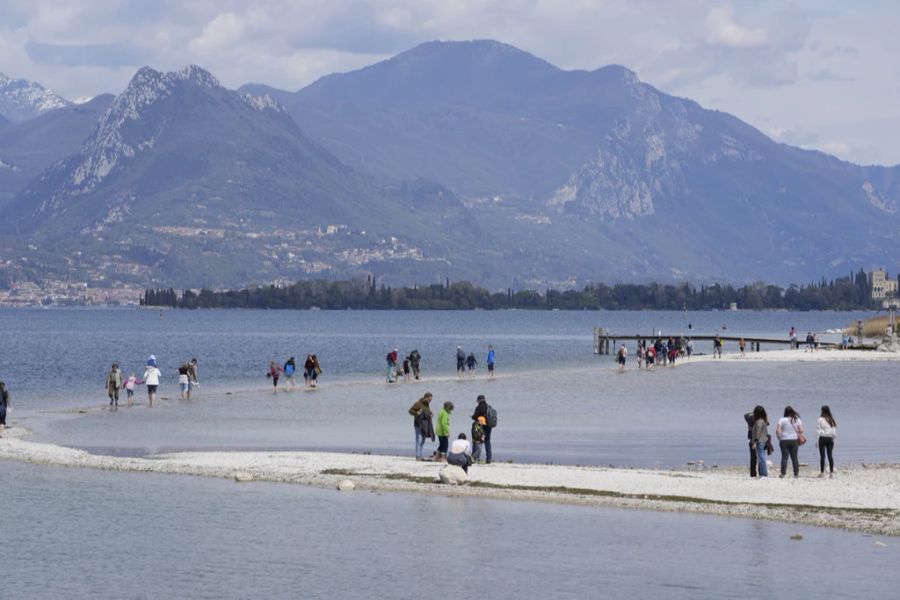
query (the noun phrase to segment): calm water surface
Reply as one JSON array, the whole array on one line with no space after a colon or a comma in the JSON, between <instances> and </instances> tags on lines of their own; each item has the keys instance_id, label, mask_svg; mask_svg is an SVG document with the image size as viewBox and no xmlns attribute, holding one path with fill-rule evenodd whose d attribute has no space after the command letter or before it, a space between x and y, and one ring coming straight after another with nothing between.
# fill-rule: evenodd
<instances>
[{"instance_id":1,"label":"calm water surface","mask_svg":"<svg viewBox=\"0 0 900 600\"><path fill-rule=\"evenodd\" d=\"M129 310L0 310L5 343L0 345L0 375L9 382L18 411L12 415L39 433L39 438L106 453L134 455L184 449L321 449L405 453L411 451L412 426L406 409L427 390L433 392L437 402L454 401L453 433L467 431L476 396L483 392L500 413L500 425L494 435L495 456L502 460L642 466L675 466L702 459L706 465L743 463L747 452L742 414L759 402L768 408L772 423L786 404L793 404L811 427L821 404L830 404L839 422L838 461L900 462L900 440L893 425L900 420L900 402L896 402L898 363L710 363L658 370L617 373L611 358L592 356L592 327L598 324L620 331L679 331L690 323L694 332L710 332L725 325L731 335L786 335L787 328L822 331L852 322L859 315L847 313L715 312L539 312L165 311ZM75 417L57 414L67 406L101 407L105 404L104 371L113 359L137 373L149 353L156 353L166 377L160 395L172 399L151 410L144 405L117 411L97 410ZM274 394L263 376L269 357L302 356L315 350L325 368L320 390ZM394 346L405 352L417 346L424 356L425 382L387 386L383 381L383 355ZM478 350L480 358L490 342L498 352L498 379L455 379L455 346ZM202 386L193 402L178 402L174 367L191 355L200 358ZM817 454L811 445L801 449L801 459L814 463ZM145 404L143 388L136 397Z\"/></svg>"},{"instance_id":2,"label":"calm water surface","mask_svg":"<svg viewBox=\"0 0 900 600\"><path fill-rule=\"evenodd\" d=\"M356 492L348 494L283 484L242 484L205 478L63 469L0 462L0 518L4 551L1 597L38 599L79 598L313 598L598 598L603 597L728 598L765 597L891 598L900 584L900 546L896 540L772 522L533 503ZM796 532L804 536L799 542L788 539Z\"/></svg>"}]
</instances>

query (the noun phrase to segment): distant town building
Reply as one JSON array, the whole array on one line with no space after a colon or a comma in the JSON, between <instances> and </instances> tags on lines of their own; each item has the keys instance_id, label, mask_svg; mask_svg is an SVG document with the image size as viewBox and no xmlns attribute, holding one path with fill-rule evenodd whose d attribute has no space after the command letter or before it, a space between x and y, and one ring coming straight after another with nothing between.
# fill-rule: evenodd
<instances>
[{"instance_id":1,"label":"distant town building","mask_svg":"<svg viewBox=\"0 0 900 600\"><path fill-rule=\"evenodd\" d=\"M896 298L898 290L898 280L889 278L887 272L883 269L876 269L870 274L870 278L872 285L872 298L876 300L890 300Z\"/></svg>"}]
</instances>

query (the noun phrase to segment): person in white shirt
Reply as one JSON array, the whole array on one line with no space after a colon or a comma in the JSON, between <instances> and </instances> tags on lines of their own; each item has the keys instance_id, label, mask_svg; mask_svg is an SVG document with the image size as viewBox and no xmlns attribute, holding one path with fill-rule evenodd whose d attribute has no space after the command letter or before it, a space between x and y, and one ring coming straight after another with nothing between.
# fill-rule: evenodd
<instances>
[{"instance_id":1,"label":"person in white shirt","mask_svg":"<svg viewBox=\"0 0 900 600\"><path fill-rule=\"evenodd\" d=\"M824 477L825 471L825 457L827 452L829 467L829 475L832 479L834 475L834 469L833 450L836 437L836 422L828 405L821 406L821 415L817 422L817 429L818 447L820 455L820 478Z\"/></svg>"},{"instance_id":2,"label":"person in white shirt","mask_svg":"<svg viewBox=\"0 0 900 600\"><path fill-rule=\"evenodd\" d=\"M150 357L154 360L148 362L146 369L143 375L143 379L147 386L149 406L152 407L155 400L156 394L159 384L161 373L157 367L155 357Z\"/></svg>"},{"instance_id":3,"label":"person in white shirt","mask_svg":"<svg viewBox=\"0 0 900 600\"><path fill-rule=\"evenodd\" d=\"M780 442L781 456L781 463L780 478L784 478L786 473L787 460L789 455L791 460L795 479L799 477L799 468L798 451L800 443L805 443L804 429L798 413L789 405L784 408L784 416L779 421L776 427L776 435Z\"/></svg>"},{"instance_id":4,"label":"person in white shirt","mask_svg":"<svg viewBox=\"0 0 900 600\"><path fill-rule=\"evenodd\" d=\"M467 474L469 464L471 464L471 445L467 438L465 433L460 433L457 439L451 443L447 457L447 463L453 465L460 466Z\"/></svg>"}]
</instances>

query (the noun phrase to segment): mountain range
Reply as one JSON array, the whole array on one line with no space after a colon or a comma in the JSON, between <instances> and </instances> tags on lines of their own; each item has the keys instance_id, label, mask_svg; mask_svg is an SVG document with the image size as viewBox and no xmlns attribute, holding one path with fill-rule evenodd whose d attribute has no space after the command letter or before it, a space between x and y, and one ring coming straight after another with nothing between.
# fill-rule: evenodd
<instances>
[{"instance_id":1,"label":"mountain range","mask_svg":"<svg viewBox=\"0 0 900 600\"><path fill-rule=\"evenodd\" d=\"M491 41L426 43L357 72L329 75L294 93L253 83L231 91L196 65L170 74L143 67L119 96L100 96L85 105L64 105L28 119L0 110L9 122L0 124L0 259L5 259L6 279L77 274L98 284L229 286L308 276L341 277L372 273L387 282L410 283L465 278L490 286L566 286L588 281L746 281L801 282L892 262L898 247L900 167L861 167L824 154L779 144L735 117L659 91L622 66L606 66L593 71L567 71L509 45Z\"/></svg>"}]
</instances>

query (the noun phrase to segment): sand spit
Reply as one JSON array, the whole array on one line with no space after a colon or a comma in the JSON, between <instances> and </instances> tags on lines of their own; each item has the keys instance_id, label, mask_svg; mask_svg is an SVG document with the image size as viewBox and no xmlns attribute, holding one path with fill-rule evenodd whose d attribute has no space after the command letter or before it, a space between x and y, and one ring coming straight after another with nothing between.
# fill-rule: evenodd
<instances>
[{"instance_id":1,"label":"sand spit","mask_svg":"<svg viewBox=\"0 0 900 600\"><path fill-rule=\"evenodd\" d=\"M900 353L884 352L869 350L855 350L823 349L813 352L808 352L803 349L793 350L788 349L774 350L765 350L758 352L747 351L743 358L736 350L737 344L730 342L725 345L725 350L721 359L715 359L710 353L682 360L680 364L689 364L695 362L728 361L771 362L871 362L900 361Z\"/></svg>"},{"instance_id":2,"label":"sand spit","mask_svg":"<svg viewBox=\"0 0 900 600\"><path fill-rule=\"evenodd\" d=\"M26 440L28 431L18 426L5 432L0 441L0 458L53 466L229 478L240 482L263 481L301 484L334 489L342 480L352 480L357 490L411 492L438 495L538 501L679 512L689 512L780 521L837 528L900 537L900 465L861 467L840 471L835 479L799 478L752 480L741 470L684 471L513 464L476 465L470 469L470 483L453 487L437 483L441 463L418 462L406 457L315 452L194 452L134 458L95 455L80 450Z\"/></svg>"}]
</instances>

